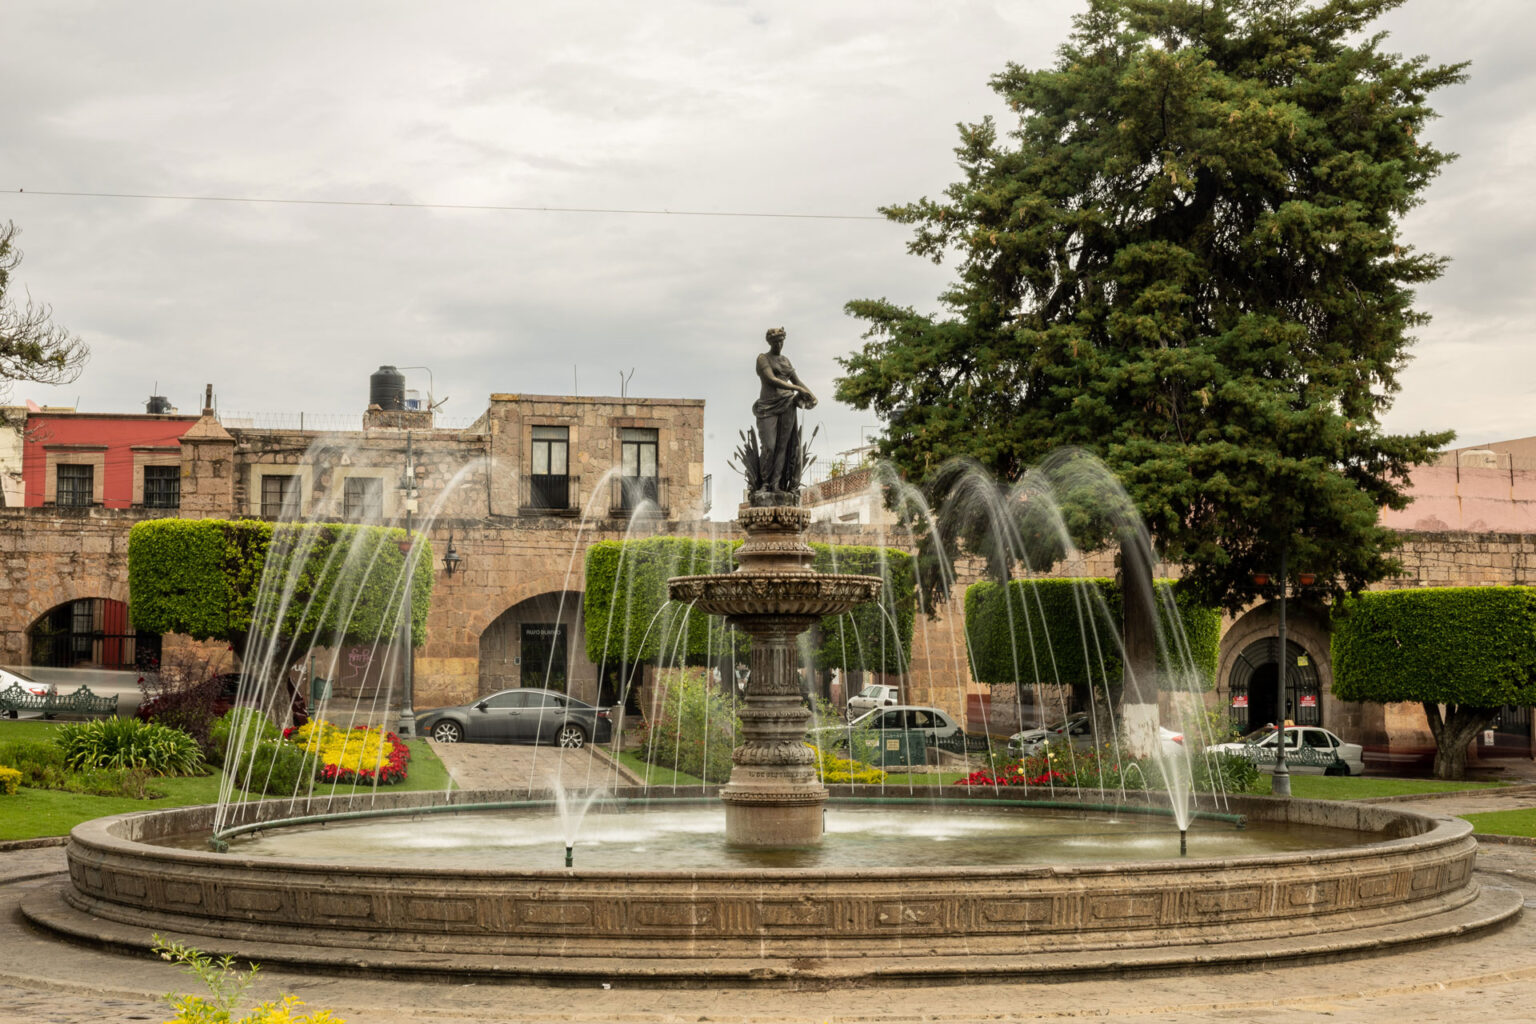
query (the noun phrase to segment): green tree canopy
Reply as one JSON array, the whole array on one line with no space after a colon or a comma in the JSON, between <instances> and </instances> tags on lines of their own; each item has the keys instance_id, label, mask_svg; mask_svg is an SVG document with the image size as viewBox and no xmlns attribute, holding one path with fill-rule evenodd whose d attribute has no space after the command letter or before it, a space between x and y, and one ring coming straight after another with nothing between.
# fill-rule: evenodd
<instances>
[{"instance_id":1,"label":"green tree canopy","mask_svg":"<svg viewBox=\"0 0 1536 1024\"><path fill-rule=\"evenodd\" d=\"M1038 683L1096 687L1121 684L1122 660L1118 646L1122 599L1120 587L1113 579L1044 578L1012 581L1006 585L985 581L967 587L965 602L966 631L974 676L982 682L1017 684L1021 689ZM1219 652L1220 614L1212 608L1198 606L1187 592L1176 589L1168 579L1155 582L1159 612L1158 676L1165 686L1208 689L1214 686ZM1194 674L1178 671L1186 662ZM1176 618L1183 634L1173 632Z\"/></svg>"},{"instance_id":2,"label":"green tree canopy","mask_svg":"<svg viewBox=\"0 0 1536 1024\"><path fill-rule=\"evenodd\" d=\"M399 548L408 536L403 529L340 524L276 524L254 521L160 519L135 524L129 538L130 613L135 628L158 633L183 633L200 640L221 638L241 645L252 634L321 643L372 643L393 637L403 595L400 584L407 556ZM429 540L417 534L412 594L412 646L424 644L431 596L433 558ZM264 596L260 590L264 578L272 580Z\"/></svg>"},{"instance_id":3,"label":"green tree canopy","mask_svg":"<svg viewBox=\"0 0 1536 1024\"><path fill-rule=\"evenodd\" d=\"M1435 775L1439 778L1460 778L1465 770L1467 746L1504 705L1536 705L1536 587L1479 587L1475 588L1430 588L1363 593L1343 601L1334 612L1331 645L1334 695L1346 701L1421 702L1436 742Z\"/></svg>"},{"instance_id":4,"label":"green tree canopy","mask_svg":"<svg viewBox=\"0 0 1536 1024\"><path fill-rule=\"evenodd\" d=\"M23 254L13 243L19 231L14 224L8 222L0 228L0 400L8 394L10 382L21 380L49 384L68 383L78 378L89 355L89 349L81 339L53 322L50 306L33 303L29 298L21 307L6 298L11 273L20 263Z\"/></svg>"},{"instance_id":5,"label":"green tree canopy","mask_svg":"<svg viewBox=\"0 0 1536 1024\"><path fill-rule=\"evenodd\" d=\"M991 86L1018 116L1017 128L1003 136L990 118L960 126L960 180L941 197L883 209L888 218L917 227L908 251L936 262L954 257L958 274L933 315L883 299L852 301L846 309L869 323L864 347L844 360L837 397L886 420L880 451L916 481L930 483L945 460L961 456L1010 481L1052 450L1073 445L1099 456L1124 485L1162 557L1185 566L1182 583L1206 603L1236 609L1260 596L1249 573L1276 570L1282 550L1343 593L1393 572L1395 536L1377 524L1378 507L1404 507L1403 476L1451 434L1385 434L1378 423L1398 386L1413 330L1427 319L1413 308L1413 288L1440 275L1444 260L1416 250L1400 237L1399 224L1450 155L1427 143L1428 93L1463 79L1464 67L1390 54L1369 25L1403 0L1090 0L1053 66L1034 71L1011 64ZM1105 542L1098 516L1069 519L1083 548Z\"/></svg>"},{"instance_id":6,"label":"green tree canopy","mask_svg":"<svg viewBox=\"0 0 1536 1024\"><path fill-rule=\"evenodd\" d=\"M587 551L584 608L586 653L596 664L704 664L717 662L734 650L742 661L751 642L745 634L725 629L719 617L689 612L685 606L669 603L665 581L674 576L732 572L735 566L732 554L741 541L710 541L671 537L594 543ZM897 549L812 543L816 571L883 576L889 582L879 601L864 605L843 616L823 618L813 633L818 642L812 657L817 668L850 668L892 673L905 671L910 656L915 603L913 558Z\"/></svg>"}]
</instances>

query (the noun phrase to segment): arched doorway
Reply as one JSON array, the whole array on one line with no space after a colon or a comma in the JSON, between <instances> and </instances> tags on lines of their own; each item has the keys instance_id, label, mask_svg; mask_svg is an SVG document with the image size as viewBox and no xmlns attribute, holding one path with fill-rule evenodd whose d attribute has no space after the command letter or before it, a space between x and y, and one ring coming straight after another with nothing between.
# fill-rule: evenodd
<instances>
[{"instance_id":1,"label":"arched doorway","mask_svg":"<svg viewBox=\"0 0 1536 1024\"><path fill-rule=\"evenodd\" d=\"M1252 641L1235 659L1228 678L1229 712L1233 726L1245 733L1274 721L1278 707L1280 672L1279 660L1276 656L1278 637L1272 636ZM1320 684L1315 661L1301 645L1288 638L1286 646L1290 666L1288 691L1285 696L1286 718L1298 725L1322 725Z\"/></svg>"},{"instance_id":2,"label":"arched doorway","mask_svg":"<svg viewBox=\"0 0 1536 1024\"><path fill-rule=\"evenodd\" d=\"M579 699L591 701L597 696L596 668L586 659L581 624L581 594L577 592L553 592L532 597L507 609L482 632L479 644L479 670L478 691L481 696L514 687L543 687L566 692Z\"/></svg>"},{"instance_id":3,"label":"arched doorway","mask_svg":"<svg viewBox=\"0 0 1536 1024\"><path fill-rule=\"evenodd\" d=\"M88 667L117 670L151 671L158 667L161 654L161 635L134 630L129 623L127 604L107 598L83 598L59 604L39 617L28 629L29 664L36 666L67 668Z\"/></svg>"}]
</instances>

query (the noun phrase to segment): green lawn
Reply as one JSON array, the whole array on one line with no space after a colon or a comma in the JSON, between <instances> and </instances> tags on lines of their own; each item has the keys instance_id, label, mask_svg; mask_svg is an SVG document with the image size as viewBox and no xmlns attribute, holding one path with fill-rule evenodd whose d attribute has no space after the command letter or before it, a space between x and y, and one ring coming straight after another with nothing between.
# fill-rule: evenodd
<instances>
[{"instance_id":1,"label":"green lawn","mask_svg":"<svg viewBox=\"0 0 1536 1024\"><path fill-rule=\"evenodd\" d=\"M166 792L164 797L148 800L66 793L61 791L23 788L14 796L0 796L0 840L15 840L64 835L77 824L95 818L129 812L213 803L219 798L220 775L154 779L150 788ZM451 781L445 768L424 738L409 740L412 753L406 781L396 786L380 787L384 791L432 791L448 789ZM58 727L58 723L39 721L0 721L0 741L22 739L46 739Z\"/></svg>"},{"instance_id":2,"label":"green lawn","mask_svg":"<svg viewBox=\"0 0 1536 1024\"><path fill-rule=\"evenodd\" d=\"M1330 777L1318 775L1292 775L1291 780L1292 795L1298 798L1325 800L1353 800L1377 797L1424 794L1442 792L1499 788L1508 784L1500 782L1464 782L1405 779L1390 777ZM1260 778L1256 792L1262 795L1269 793L1270 777L1265 775Z\"/></svg>"},{"instance_id":3,"label":"green lawn","mask_svg":"<svg viewBox=\"0 0 1536 1024\"><path fill-rule=\"evenodd\" d=\"M639 777L645 785L656 787L696 787L706 785L704 781L691 775L647 763L632 751L621 751L615 755L617 760Z\"/></svg>"},{"instance_id":4,"label":"green lawn","mask_svg":"<svg viewBox=\"0 0 1536 1024\"><path fill-rule=\"evenodd\" d=\"M1462 816L1473 825L1476 832L1480 833L1513 836L1536 837L1536 809L1523 809L1469 814Z\"/></svg>"}]
</instances>

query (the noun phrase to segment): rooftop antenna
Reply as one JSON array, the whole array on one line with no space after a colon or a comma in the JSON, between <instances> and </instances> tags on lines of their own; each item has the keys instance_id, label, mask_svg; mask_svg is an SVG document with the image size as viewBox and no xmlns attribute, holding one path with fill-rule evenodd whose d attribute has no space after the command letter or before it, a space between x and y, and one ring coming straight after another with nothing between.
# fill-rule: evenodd
<instances>
[{"instance_id":1,"label":"rooftop antenna","mask_svg":"<svg viewBox=\"0 0 1536 1024\"><path fill-rule=\"evenodd\" d=\"M627 385L629 381L633 376L636 369L632 367L627 377L622 371L618 371L621 382L621 400L627 398Z\"/></svg>"}]
</instances>

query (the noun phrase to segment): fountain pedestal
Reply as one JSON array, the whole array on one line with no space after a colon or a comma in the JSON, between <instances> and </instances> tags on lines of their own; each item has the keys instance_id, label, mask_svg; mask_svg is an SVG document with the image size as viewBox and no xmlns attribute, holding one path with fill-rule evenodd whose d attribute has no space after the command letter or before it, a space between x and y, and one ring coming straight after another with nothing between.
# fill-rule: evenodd
<instances>
[{"instance_id":1,"label":"fountain pedestal","mask_svg":"<svg viewBox=\"0 0 1536 1024\"><path fill-rule=\"evenodd\" d=\"M823 833L822 810L828 793L818 778L815 751L804 744L806 726L812 715L802 702L795 639L823 616L843 613L876 597L882 581L877 577L817 573L811 567L813 552L803 537L810 518L809 510L787 505L745 508L738 520L748 539L735 554L740 567L733 573L675 578L669 581L670 597L703 612L722 615L753 638L750 671L741 718L745 742L733 752L734 769L720 796L726 807L726 836L733 845L760 848L800 847L819 843Z\"/></svg>"}]
</instances>

